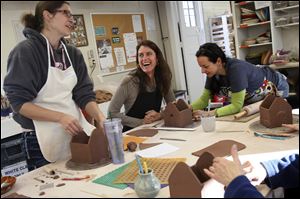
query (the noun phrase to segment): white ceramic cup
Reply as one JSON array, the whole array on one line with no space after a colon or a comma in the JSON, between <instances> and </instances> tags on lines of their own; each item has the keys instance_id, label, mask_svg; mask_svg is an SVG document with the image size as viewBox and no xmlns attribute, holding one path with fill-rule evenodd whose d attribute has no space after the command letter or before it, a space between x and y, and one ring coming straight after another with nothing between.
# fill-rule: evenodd
<instances>
[{"instance_id":1,"label":"white ceramic cup","mask_svg":"<svg viewBox=\"0 0 300 199\"><path fill-rule=\"evenodd\" d=\"M216 121L216 117L214 116L201 116L201 123L202 127L205 132L211 132L215 131Z\"/></svg>"}]
</instances>

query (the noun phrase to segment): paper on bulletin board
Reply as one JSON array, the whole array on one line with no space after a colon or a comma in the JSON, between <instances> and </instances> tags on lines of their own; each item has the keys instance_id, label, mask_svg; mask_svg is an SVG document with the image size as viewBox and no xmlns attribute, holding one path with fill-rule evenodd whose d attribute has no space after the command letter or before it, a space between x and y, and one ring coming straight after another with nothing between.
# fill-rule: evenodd
<instances>
[{"instance_id":1,"label":"paper on bulletin board","mask_svg":"<svg viewBox=\"0 0 300 199\"><path fill-rule=\"evenodd\" d=\"M117 63L117 66L121 66L124 65L122 66L126 65L126 61L125 52L123 47L116 47L118 48L114 48L114 51Z\"/></svg>"},{"instance_id":2,"label":"paper on bulletin board","mask_svg":"<svg viewBox=\"0 0 300 199\"><path fill-rule=\"evenodd\" d=\"M136 60L136 50L137 42L137 38L135 33L124 33L123 35L125 47L127 59L127 62L135 62Z\"/></svg>"},{"instance_id":3,"label":"paper on bulletin board","mask_svg":"<svg viewBox=\"0 0 300 199\"><path fill-rule=\"evenodd\" d=\"M106 31L104 26L96 26L95 29L95 35L98 36L105 36L106 35Z\"/></svg>"},{"instance_id":4,"label":"paper on bulletin board","mask_svg":"<svg viewBox=\"0 0 300 199\"><path fill-rule=\"evenodd\" d=\"M111 53L109 54L99 56L100 61L100 65L101 69L112 68L114 66L112 54Z\"/></svg>"},{"instance_id":5,"label":"paper on bulletin board","mask_svg":"<svg viewBox=\"0 0 300 199\"><path fill-rule=\"evenodd\" d=\"M143 32L143 30L141 20L141 15L132 15L132 21L134 32Z\"/></svg>"},{"instance_id":6,"label":"paper on bulletin board","mask_svg":"<svg viewBox=\"0 0 300 199\"><path fill-rule=\"evenodd\" d=\"M98 40L96 41L98 54L100 62L100 66L102 70L107 68L111 68L115 66L114 65L112 53L112 48L111 43L109 39L104 39L102 40Z\"/></svg>"}]
</instances>

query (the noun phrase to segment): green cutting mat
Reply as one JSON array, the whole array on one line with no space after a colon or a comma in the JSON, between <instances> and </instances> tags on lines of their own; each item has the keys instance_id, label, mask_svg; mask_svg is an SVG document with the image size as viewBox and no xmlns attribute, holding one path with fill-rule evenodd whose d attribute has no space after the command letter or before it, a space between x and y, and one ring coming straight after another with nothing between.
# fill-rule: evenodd
<instances>
[{"instance_id":1,"label":"green cutting mat","mask_svg":"<svg viewBox=\"0 0 300 199\"><path fill-rule=\"evenodd\" d=\"M116 188L120 189L124 189L128 187L128 185L123 183L119 183L117 184L112 182L117 178L117 176L120 174L128 167L130 163L127 164L116 169L108 173L103 176L98 178L91 182L98 184L100 184Z\"/></svg>"}]
</instances>

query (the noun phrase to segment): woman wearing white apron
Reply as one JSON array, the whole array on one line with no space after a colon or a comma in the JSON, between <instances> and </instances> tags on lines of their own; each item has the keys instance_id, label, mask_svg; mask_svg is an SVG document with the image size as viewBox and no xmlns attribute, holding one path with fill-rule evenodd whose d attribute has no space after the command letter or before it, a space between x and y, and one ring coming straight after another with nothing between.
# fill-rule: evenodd
<instances>
[{"instance_id":1,"label":"woman wearing white apron","mask_svg":"<svg viewBox=\"0 0 300 199\"><path fill-rule=\"evenodd\" d=\"M83 130L89 135L94 127L87 122L81 112L80 108L84 110L93 118L101 124L105 119L104 115L99 109L95 101L95 94L93 91L93 86L88 76L87 69L82 55L80 51L74 47L65 45L62 38L70 34L73 26L73 18L70 8L69 3L64 1L41 1L36 5L35 16L29 14L25 15L22 20L24 22L25 28L23 32L27 39L16 46L9 55L8 64L8 72L4 82L4 89L12 105L14 112L14 118L23 128L28 129L35 130L40 148L45 159L50 162L54 162L58 160L67 160L70 156L70 143L71 137Z\"/></svg>"}]
</instances>

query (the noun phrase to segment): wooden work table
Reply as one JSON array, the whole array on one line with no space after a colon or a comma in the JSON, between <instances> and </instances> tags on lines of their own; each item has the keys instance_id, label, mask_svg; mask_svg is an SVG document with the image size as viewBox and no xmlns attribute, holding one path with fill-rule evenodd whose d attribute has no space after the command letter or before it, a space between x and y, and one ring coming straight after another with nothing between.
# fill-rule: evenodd
<instances>
[{"instance_id":1,"label":"wooden work table","mask_svg":"<svg viewBox=\"0 0 300 199\"><path fill-rule=\"evenodd\" d=\"M258 117L246 123L233 122L217 121L216 126L216 131L209 133L203 132L201 125L194 131L164 131L160 130L158 134L153 137L147 139L145 143L165 142L180 148L176 151L161 157L165 158L178 157L183 157L187 158L186 163L191 166L195 164L198 158L191 153L222 140L231 139L243 143L247 147L239 152L242 162L246 160L264 160L280 158L284 155L292 153L299 153L299 136L294 137L286 140L278 140L256 137L253 134L248 128L249 124L259 119ZM102 185L96 184L91 181L62 181L60 178L53 181L55 187L43 190L46 195L39 196L40 191L39 186L43 184L33 179L39 177L45 174L43 167L17 177L16 183L11 191L1 197L16 192L31 197L120 197L137 197L134 190L129 187L123 190L117 189ZM65 168L65 161L50 164L51 167L75 173L75 176L96 175L95 179L100 177L111 171L115 170L124 164L118 165L111 164L95 169L83 171L72 171ZM212 179L206 182L202 192L202 197L223 197L224 191L223 186ZM168 186L160 190L158 197L170 197ZM125 151L125 164L133 160L134 160L134 153ZM185 141L160 140L161 137L168 138L184 139ZM55 185L60 183L65 183L65 185L57 188ZM264 190L260 191L265 194Z\"/></svg>"}]
</instances>

